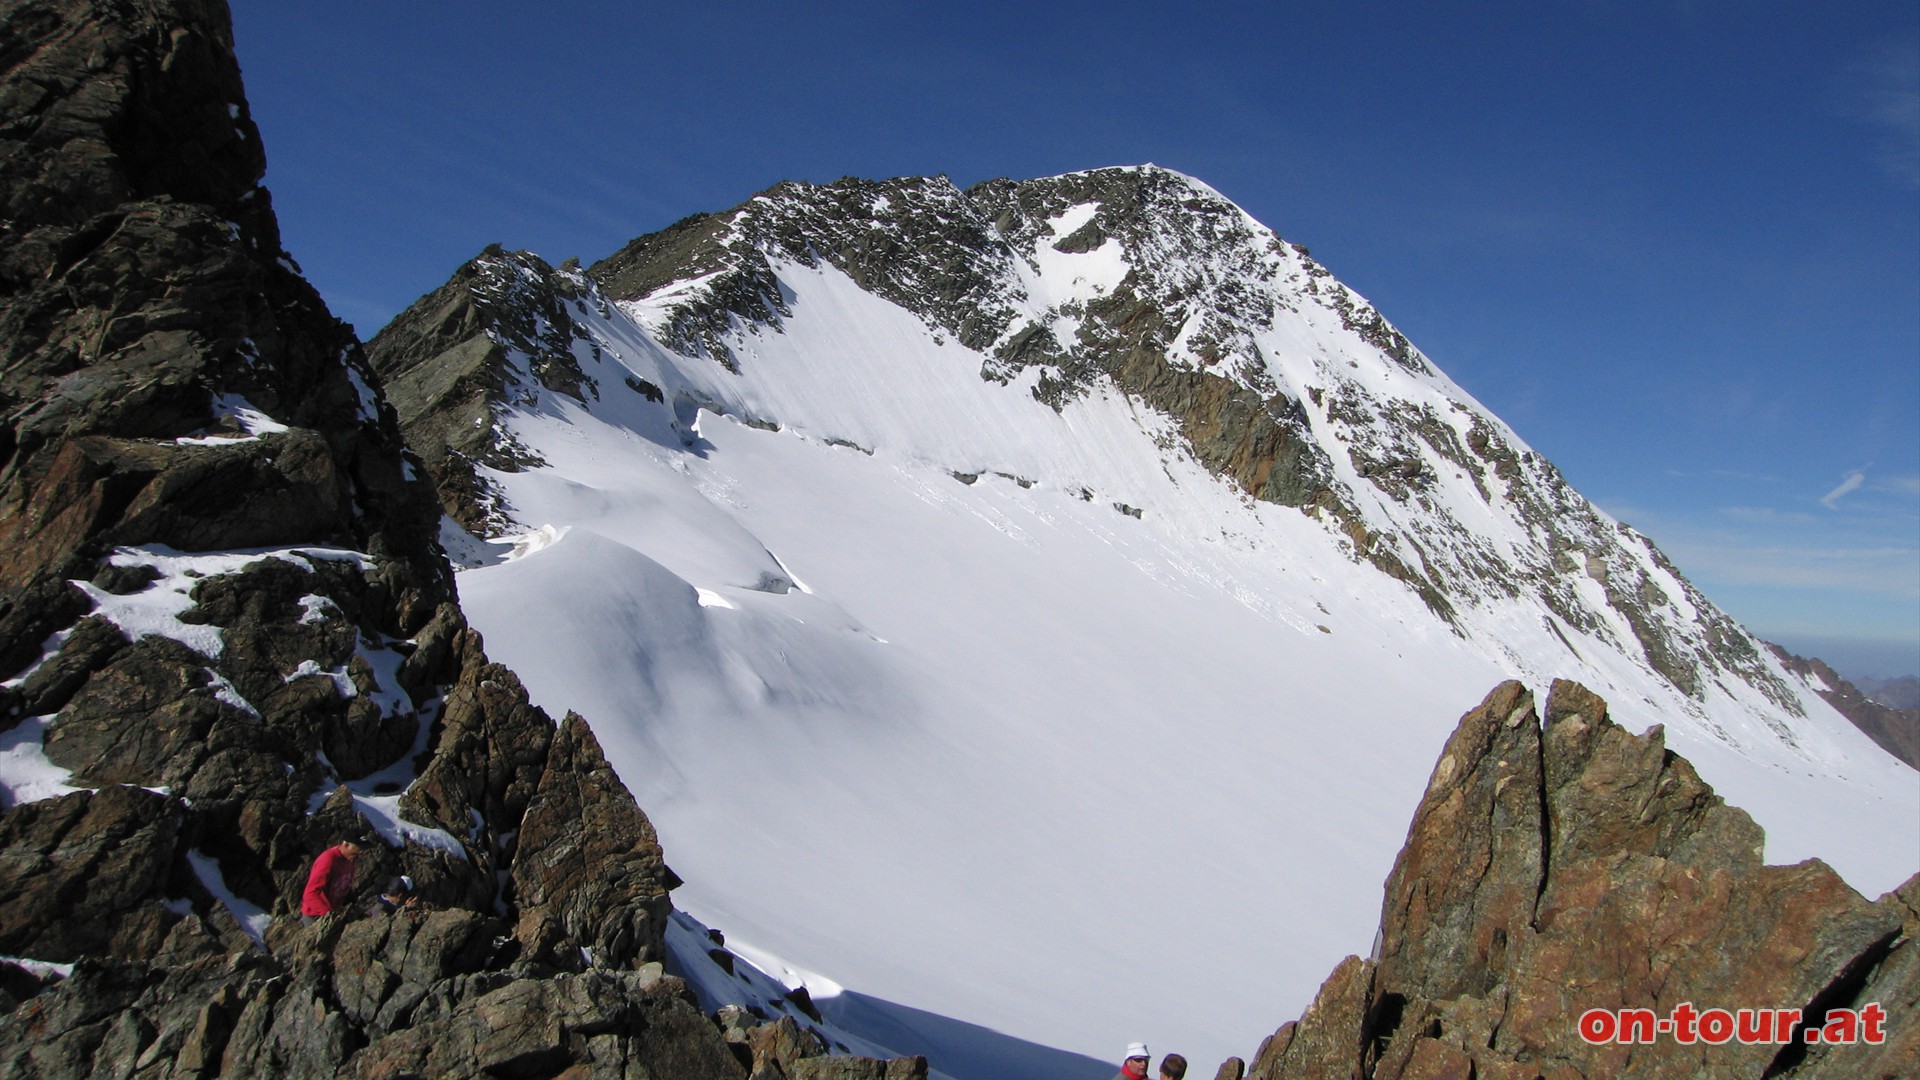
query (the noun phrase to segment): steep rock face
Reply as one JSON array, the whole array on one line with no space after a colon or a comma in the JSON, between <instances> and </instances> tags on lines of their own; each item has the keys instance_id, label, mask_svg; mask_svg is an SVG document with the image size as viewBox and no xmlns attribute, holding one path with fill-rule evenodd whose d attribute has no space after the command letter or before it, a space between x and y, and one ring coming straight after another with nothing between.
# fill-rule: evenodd
<instances>
[{"instance_id":1,"label":"steep rock face","mask_svg":"<svg viewBox=\"0 0 1920 1080\"><path fill-rule=\"evenodd\" d=\"M1920 770L1920 708L1889 706L1873 699L1822 661L1798 656L1770 642L1768 646L1788 669L1813 685L1818 694L1889 753Z\"/></svg>"},{"instance_id":2,"label":"steep rock face","mask_svg":"<svg viewBox=\"0 0 1920 1080\"><path fill-rule=\"evenodd\" d=\"M1268 1039L1247 1069L1248 1077L1500 1077L1897 1076L1920 1068L1920 1041L1907 1004L1917 995L1914 903L1920 876L1873 904L1863 899L1817 860L1793 866L1763 866L1760 831L1743 812L1722 803L1682 759L1665 750L1659 729L1637 737L1609 721L1605 703L1580 685L1556 681L1541 717L1529 690L1505 683L1462 719L1436 767L1386 889L1379 942L1371 959L1350 958L1337 967L1306 1014ZM1685 1002L1697 1009L1795 1009L1816 1026L1828 1009L1880 1006L1891 1020L1884 1044L1807 1048L1798 1035L1753 1042L1685 1040L1670 1033L1637 1044L1583 1040L1578 1022L1585 1011L1646 1009L1663 1018Z\"/></svg>"},{"instance_id":3,"label":"steep rock face","mask_svg":"<svg viewBox=\"0 0 1920 1080\"><path fill-rule=\"evenodd\" d=\"M408 443L424 460L450 516L476 535L494 534L510 523L509 510L478 471L479 467L515 471L541 462L500 430L497 420L504 409L530 401L533 383L577 398L598 397L600 388L582 373L572 353L576 339L593 348L567 315L565 305L584 294L583 282L528 256L528 266L513 265L496 246L461 268L447 284L416 303L368 343L386 384L387 395L408 423Z\"/></svg>"},{"instance_id":4,"label":"steep rock face","mask_svg":"<svg viewBox=\"0 0 1920 1080\"><path fill-rule=\"evenodd\" d=\"M667 891L678 883L664 866L652 826L640 812L606 761L587 723L571 712L562 724L547 755L547 767L522 822L513 877L514 893L525 911L519 936L534 952L557 960L556 946L582 945L594 956L664 958L659 947L669 910Z\"/></svg>"},{"instance_id":5,"label":"steep rock face","mask_svg":"<svg viewBox=\"0 0 1920 1080\"><path fill-rule=\"evenodd\" d=\"M0 5L0 414L0 703L0 726L41 775L0 789L0 983L0 1074L11 1076L366 1076L511 1074L745 1076L745 1067L680 981L659 972L671 876L650 826L577 717L557 728L465 625L435 533L438 511L351 332L331 316L280 247L223 5L209 0L16 0ZM300 925L298 899L313 857L336 838L370 832L352 912ZM419 907L358 917L376 885L401 872L413 876Z\"/></svg>"},{"instance_id":6,"label":"steep rock face","mask_svg":"<svg viewBox=\"0 0 1920 1080\"><path fill-rule=\"evenodd\" d=\"M268 195L257 183L265 160L246 108L220 5L185 4L181 26L144 11L126 18L85 18L69 3L13 3L7 8L8 74L0 107L7 118L0 164L7 241L0 271L4 430L0 437L0 535L6 541L4 647L17 658L22 636L35 646L46 636L23 599L48 582L80 576L111 545L164 544L186 550L328 542L377 555L407 630L425 620L446 590L444 564L430 548L431 520L401 458L398 432L365 383L369 371L350 332L330 315L281 249Z\"/></svg>"},{"instance_id":7,"label":"steep rock face","mask_svg":"<svg viewBox=\"0 0 1920 1080\"><path fill-rule=\"evenodd\" d=\"M397 428L369 387L357 345L283 255L260 175L264 161L245 109L224 8L209 3L124 8L73 3L14 3L8 6L0 178L8 214L0 337L0 400L5 406L0 522L9 555L0 570L0 655L9 676L0 723L38 725L48 762L72 772L71 786L139 785L168 792L131 806L111 789L11 807L13 853L31 859L49 904L26 921L57 918L75 895L112 890L116 918L172 926L197 879L185 859L193 851L222 866L238 896L265 909L293 889L308 830L307 795L325 782L360 778L410 751L445 666L406 695L372 666L400 655L451 593L450 573L432 542L433 510L402 456ZM143 878L101 872L73 853L75 835L108 828L112 848L161 865ZM40 941L39 959L71 961L98 943Z\"/></svg>"}]
</instances>

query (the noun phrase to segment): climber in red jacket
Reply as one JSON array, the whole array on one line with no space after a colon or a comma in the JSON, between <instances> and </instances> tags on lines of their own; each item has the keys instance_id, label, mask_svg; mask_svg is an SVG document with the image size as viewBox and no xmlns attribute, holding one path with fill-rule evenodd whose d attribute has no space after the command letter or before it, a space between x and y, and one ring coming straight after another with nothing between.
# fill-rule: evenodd
<instances>
[{"instance_id":1,"label":"climber in red jacket","mask_svg":"<svg viewBox=\"0 0 1920 1080\"><path fill-rule=\"evenodd\" d=\"M356 875L355 860L363 848L359 839L346 839L323 851L314 861L302 898L301 913L305 922L343 909L352 896Z\"/></svg>"}]
</instances>

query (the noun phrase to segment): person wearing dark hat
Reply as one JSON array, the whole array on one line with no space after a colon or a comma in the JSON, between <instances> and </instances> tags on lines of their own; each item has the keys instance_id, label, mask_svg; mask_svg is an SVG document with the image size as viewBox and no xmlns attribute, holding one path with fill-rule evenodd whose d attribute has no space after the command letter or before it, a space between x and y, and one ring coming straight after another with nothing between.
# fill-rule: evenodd
<instances>
[{"instance_id":1,"label":"person wearing dark hat","mask_svg":"<svg viewBox=\"0 0 1920 1080\"><path fill-rule=\"evenodd\" d=\"M1129 1045L1120 1071L1113 1080L1147 1080L1147 1074L1150 1067L1150 1053L1145 1043L1136 1042Z\"/></svg>"},{"instance_id":2,"label":"person wearing dark hat","mask_svg":"<svg viewBox=\"0 0 1920 1080\"><path fill-rule=\"evenodd\" d=\"M372 910L373 914L390 914L397 911L414 907L419 899L412 894L413 884L412 878L404 874L391 878L378 897Z\"/></svg>"},{"instance_id":3,"label":"person wearing dark hat","mask_svg":"<svg viewBox=\"0 0 1920 1080\"><path fill-rule=\"evenodd\" d=\"M303 923L342 910L352 896L356 877L356 859L364 847L359 837L343 840L322 852L315 860L302 896L301 910Z\"/></svg>"}]
</instances>

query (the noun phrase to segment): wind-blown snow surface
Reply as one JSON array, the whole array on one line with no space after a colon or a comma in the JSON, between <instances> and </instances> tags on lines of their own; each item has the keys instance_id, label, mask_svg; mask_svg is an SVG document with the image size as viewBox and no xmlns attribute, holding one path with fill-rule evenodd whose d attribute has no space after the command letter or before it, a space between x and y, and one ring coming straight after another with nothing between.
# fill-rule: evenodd
<instances>
[{"instance_id":1,"label":"wind-blown snow surface","mask_svg":"<svg viewBox=\"0 0 1920 1080\"><path fill-rule=\"evenodd\" d=\"M588 716L611 761L658 827L686 912L802 972L821 972L816 1000L842 986L874 1000L1110 1061L1131 1039L1188 1055L1203 1073L1297 1015L1337 960L1372 940L1384 881L1445 735L1501 678L1575 677L1602 693L1628 728L1667 723L1669 744L1768 829L1770 860L1823 856L1869 895L1903 880L1920 855L1920 782L1811 694L1791 721L1761 696L1714 687L1695 705L1617 647L1543 623L1540 608L1517 601L1464 605L1456 634L1402 584L1348 556L1330 529L1296 510L1249 500L1186 456L1170 420L1100 387L1057 413L1029 395L1032 373L1005 387L981 379L983 359L832 269L774 261L789 314L777 331L736 326L728 342L740 372L664 350L648 329L663 300L576 310L598 346L575 354L602 394L590 407L550 391L502 421L546 467L489 475L527 529L553 527L506 559L460 575L461 596L491 655L518 670L538 704ZM1396 395L1476 406L1443 378L1393 368L1371 376ZM1303 322L1275 328L1267 356L1344 347ZM1047 266L1055 290L1109 281L1113 251L1095 249L1081 274ZM1462 497L1458 517L1490 532L1513 526ZM665 390L661 404L622 387L628 374Z\"/></svg>"}]
</instances>

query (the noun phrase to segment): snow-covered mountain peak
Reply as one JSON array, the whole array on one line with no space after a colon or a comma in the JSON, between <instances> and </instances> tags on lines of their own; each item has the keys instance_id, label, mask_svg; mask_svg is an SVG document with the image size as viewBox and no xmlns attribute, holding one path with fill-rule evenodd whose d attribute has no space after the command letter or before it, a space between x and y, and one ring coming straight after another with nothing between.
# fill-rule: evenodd
<instances>
[{"instance_id":1,"label":"snow-covered mountain peak","mask_svg":"<svg viewBox=\"0 0 1920 1080\"><path fill-rule=\"evenodd\" d=\"M866 994L1092 1053L1125 1029L1067 1005L1087 986L1119 987L1098 1017L1165 1015L1234 1053L1271 1029L1274 984L1303 1003L1337 953L1368 933L1379 882L1448 725L1500 678L1575 678L1606 698L1623 725L1667 724L1670 742L1769 830L1772 857L1824 856L1855 880L1882 889L1908 875L1920 806L1910 770L1884 755L1691 585L1646 538L1607 517L1329 271L1201 182L1143 165L958 188L944 177L781 184L726 212L688 218L584 270L492 249L404 314L370 346L452 518L496 538L552 526L557 541L461 577L471 617L547 708L590 716L610 759L658 823L693 914L737 939ZM1136 986L1119 941L1150 937L1192 968L1157 986ZM1144 864L1187 886L1165 893L1107 888L1109 869Z\"/></svg>"},{"instance_id":2,"label":"snow-covered mountain peak","mask_svg":"<svg viewBox=\"0 0 1920 1080\"><path fill-rule=\"evenodd\" d=\"M1061 412L1096 389L1120 394L1160 417L1154 436L1256 500L1296 507L1320 519L1356 559L1401 582L1460 634L1475 632L1462 607L1523 600L1541 609L1540 632L1550 640L1590 634L1630 656L1697 703L1713 681L1737 682L1793 715L1799 701L1748 636L1705 602L1642 537L1622 528L1570 489L1554 468L1442 373L1375 309L1312 259L1205 184L1157 165L1101 169L1030 181L993 180L962 192L944 177L782 184L725 213L696 217L634 242L586 273L542 271L537 260L477 274L510 277L521 291L542 273L554 274L552 296L578 294L584 319L573 327L591 352L608 333L582 328L622 316L651 347L714 364L740 379L698 378L674 389L681 413L702 407L871 447L882 430L864 420L800 414L742 392L768 373L742 371L743 356L786 330L803 278L832 272L918 321L929 343L976 353L978 377ZM1096 477L1009 455L975 410L937 416L950 472L998 471L1087 489ZM569 370L570 345L533 342L522 315L500 335L545 372ZM474 293L478 306L532 310L499 301L514 290L484 285ZM540 308L542 333L562 333L568 317L550 304ZM644 363L643 383L660 388L680 376ZM1145 492L1116 496L1137 507Z\"/></svg>"},{"instance_id":3,"label":"snow-covered mountain peak","mask_svg":"<svg viewBox=\"0 0 1920 1080\"><path fill-rule=\"evenodd\" d=\"M1247 388L1271 392L1277 383L1253 336L1304 304L1323 308L1411 371L1434 375L1432 367L1374 309L1307 256L1200 181L1156 165L1099 169L1032 181L991 180L962 192L945 177L783 183L727 213L692 218L637 241L593 268L613 296L654 302L669 326L697 312L696 298L756 322L778 323L783 302L767 285L767 258L783 258L804 265L830 261L867 289L920 315L943 333L992 356L990 376L1003 379L1024 366L1050 367L1049 396L1083 389L1098 352L1112 344L1113 324L1153 310L1155 343L1179 366L1219 371ZM691 318L671 331L683 346L713 345L697 331L707 321Z\"/></svg>"}]
</instances>

